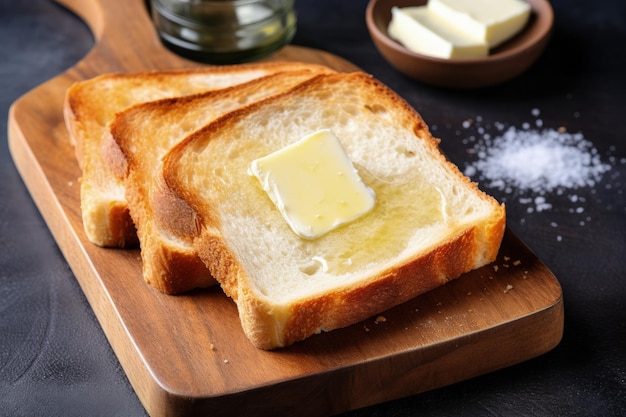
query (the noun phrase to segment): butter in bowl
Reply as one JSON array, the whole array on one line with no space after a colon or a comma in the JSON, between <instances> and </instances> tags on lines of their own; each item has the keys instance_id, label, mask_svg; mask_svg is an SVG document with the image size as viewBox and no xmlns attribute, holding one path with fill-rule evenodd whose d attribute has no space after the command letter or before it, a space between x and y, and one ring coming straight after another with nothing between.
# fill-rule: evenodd
<instances>
[{"instance_id":1,"label":"butter in bowl","mask_svg":"<svg viewBox=\"0 0 626 417\"><path fill-rule=\"evenodd\" d=\"M415 79L433 85L456 88L480 88L505 82L525 72L542 54L548 42L553 22L553 12L548 0L371 0L367 7L366 16L367 25L374 43L385 59L399 71Z\"/></svg>"}]
</instances>

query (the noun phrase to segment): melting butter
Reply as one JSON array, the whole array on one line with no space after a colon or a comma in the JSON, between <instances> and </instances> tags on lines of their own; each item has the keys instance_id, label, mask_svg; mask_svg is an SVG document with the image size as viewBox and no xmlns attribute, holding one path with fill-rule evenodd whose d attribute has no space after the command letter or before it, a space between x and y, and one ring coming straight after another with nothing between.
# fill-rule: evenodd
<instances>
[{"instance_id":1,"label":"melting butter","mask_svg":"<svg viewBox=\"0 0 626 417\"><path fill-rule=\"evenodd\" d=\"M338 139L331 131L326 129L309 134L298 141L252 162L248 171L259 180L263 189L275 205L291 228L300 237L306 239L315 239L345 224L352 222L372 210L375 204L375 194L362 180Z\"/></svg>"},{"instance_id":2,"label":"melting butter","mask_svg":"<svg viewBox=\"0 0 626 417\"><path fill-rule=\"evenodd\" d=\"M311 261L300 268L303 272L312 275L318 272L328 272L339 275L346 273L353 273L370 265L379 263L399 255L416 236L420 229L447 221L447 212L446 201L441 191L426 179L418 176L408 178L378 179L361 169L362 178L376 191L377 203L374 209L361 218L339 229L332 231L316 240L300 242L300 249Z\"/></svg>"}]
</instances>

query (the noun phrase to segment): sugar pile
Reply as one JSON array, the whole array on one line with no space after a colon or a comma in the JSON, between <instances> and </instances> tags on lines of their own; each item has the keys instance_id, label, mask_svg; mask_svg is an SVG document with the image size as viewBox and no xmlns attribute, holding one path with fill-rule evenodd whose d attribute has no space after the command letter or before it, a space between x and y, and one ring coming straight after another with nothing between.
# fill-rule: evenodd
<instances>
[{"instance_id":1,"label":"sugar pile","mask_svg":"<svg viewBox=\"0 0 626 417\"><path fill-rule=\"evenodd\" d=\"M568 133L564 131L544 129L540 130L521 130L511 127L493 139L488 135L483 135L482 140L475 144L473 151L478 155L478 160L465 167L465 174L471 177L478 176L479 181L484 182L486 186L510 193L515 189L522 191L531 191L535 193L560 192L566 189L575 189L588 186L593 187L601 178L603 173L610 170L610 165L603 163L596 149L579 133Z\"/></svg>"},{"instance_id":2,"label":"sugar pile","mask_svg":"<svg viewBox=\"0 0 626 417\"><path fill-rule=\"evenodd\" d=\"M533 123L525 123L519 128L498 122L484 125L481 117L463 122L463 131L457 131L457 135L463 135L463 142L473 160L465 166L464 173L484 187L504 193L501 199L506 202L507 198L517 198L517 202L525 206L528 213L539 212L552 209L554 200L557 196L561 204L564 200L570 204L569 212L584 216L584 207L585 197L575 191L585 187L594 188L602 179L604 174L611 170L611 164L604 162L592 142L586 139L582 133L570 133L564 128L554 129L544 128L539 109L533 109L531 113L535 118Z\"/></svg>"}]
</instances>

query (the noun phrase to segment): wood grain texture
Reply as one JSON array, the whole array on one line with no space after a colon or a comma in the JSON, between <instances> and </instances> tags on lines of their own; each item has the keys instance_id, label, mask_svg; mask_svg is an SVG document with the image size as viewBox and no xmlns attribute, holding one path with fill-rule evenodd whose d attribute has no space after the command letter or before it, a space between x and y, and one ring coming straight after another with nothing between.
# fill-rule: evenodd
<instances>
[{"instance_id":1,"label":"wood grain texture","mask_svg":"<svg viewBox=\"0 0 626 417\"><path fill-rule=\"evenodd\" d=\"M235 304L216 288L176 297L163 295L147 286L142 279L139 251L133 250L105 249L88 243L81 225L79 186L80 173L63 122L62 108L65 91L72 82L104 73L190 67L200 65L175 56L160 45L141 0L64 0L60 1L86 20L95 35L95 46L85 58L66 72L29 92L15 102L9 112L9 146L18 170L81 286L130 381L151 416L216 415L234 414L259 415L291 414L317 416L334 414L447 385L527 360L548 351L560 342L563 329L562 289L554 276L521 241L507 231L497 262L362 323L311 338L285 349L269 352L254 349L241 330ZM268 60L296 60L326 64L338 70L355 70L353 64L325 52L287 45Z\"/></svg>"}]
</instances>

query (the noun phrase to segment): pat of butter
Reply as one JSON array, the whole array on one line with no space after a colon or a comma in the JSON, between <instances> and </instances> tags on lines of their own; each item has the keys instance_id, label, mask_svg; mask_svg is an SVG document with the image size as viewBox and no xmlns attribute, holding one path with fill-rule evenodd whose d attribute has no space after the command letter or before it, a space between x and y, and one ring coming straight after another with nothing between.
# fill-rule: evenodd
<instances>
[{"instance_id":1,"label":"pat of butter","mask_svg":"<svg viewBox=\"0 0 626 417\"><path fill-rule=\"evenodd\" d=\"M474 38L486 42L490 49L509 39L523 28L529 19L531 8L529 4L522 0L429 0L428 7L431 11L455 26L461 28Z\"/></svg>"},{"instance_id":2,"label":"pat of butter","mask_svg":"<svg viewBox=\"0 0 626 417\"><path fill-rule=\"evenodd\" d=\"M330 130L322 130L303 137L298 141L252 162L250 168L250 174L258 178L263 188L294 232L299 236L306 239L317 238L342 225L355 220L368 212L374 207L375 201L374 192L364 184L338 139Z\"/></svg>"},{"instance_id":3,"label":"pat of butter","mask_svg":"<svg viewBox=\"0 0 626 417\"><path fill-rule=\"evenodd\" d=\"M390 36L411 51L419 54L442 58L470 58L488 55L489 48L486 42L469 35L461 29L435 13L427 6L417 6L415 7L392 8L392 18L388 27L388 32Z\"/></svg>"}]
</instances>

